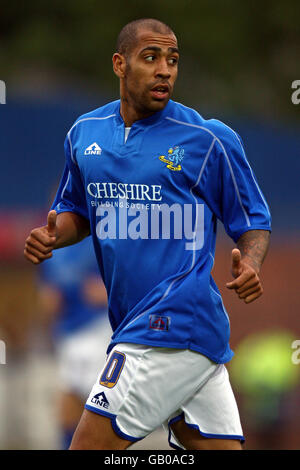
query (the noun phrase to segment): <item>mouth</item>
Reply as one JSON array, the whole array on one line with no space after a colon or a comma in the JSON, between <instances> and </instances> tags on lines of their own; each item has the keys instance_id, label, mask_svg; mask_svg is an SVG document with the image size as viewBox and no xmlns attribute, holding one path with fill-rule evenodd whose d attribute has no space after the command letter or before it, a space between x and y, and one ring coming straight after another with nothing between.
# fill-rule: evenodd
<instances>
[{"instance_id":1,"label":"mouth","mask_svg":"<svg viewBox=\"0 0 300 470\"><path fill-rule=\"evenodd\" d=\"M151 88L150 92L152 97L157 100L162 100L166 99L169 95L169 85L167 84L158 84Z\"/></svg>"}]
</instances>

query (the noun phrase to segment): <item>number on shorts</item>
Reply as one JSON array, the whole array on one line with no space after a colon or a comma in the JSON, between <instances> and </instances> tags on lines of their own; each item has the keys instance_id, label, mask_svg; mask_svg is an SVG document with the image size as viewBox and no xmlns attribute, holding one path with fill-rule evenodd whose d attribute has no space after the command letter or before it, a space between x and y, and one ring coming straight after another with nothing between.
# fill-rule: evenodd
<instances>
[{"instance_id":1,"label":"number on shorts","mask_svg":"<svg viewBox=\"0 0 300 470\"><path fill-rule=\"evenodd\" d=\"M122 352L114 351L109 360L105 368L103 373L100 378L100 384L106 387L111 388L115 386L119 378L125 363L126 357Z\"/></svg>"}]
</instances>

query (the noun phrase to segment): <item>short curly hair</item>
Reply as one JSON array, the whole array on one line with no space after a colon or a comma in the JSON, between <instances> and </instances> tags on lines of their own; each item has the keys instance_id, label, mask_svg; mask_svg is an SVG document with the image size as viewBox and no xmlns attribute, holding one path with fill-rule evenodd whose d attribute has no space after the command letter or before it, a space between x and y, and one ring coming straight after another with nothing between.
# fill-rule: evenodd
<instances>
[{"instance_id":1,"label":"short curly hair","mask_svg":"<svg viewBox=\"0 0 300 470\"><path fill-rule=\"evenodd\" d=\"M120 32L118 36L116 47L116 52L117 52L127 57L136 44L137 33L140 28L144 28L160 34L175 34L171 28L167 25L159 20L151 18L144 18L135 20L125 25Z\"/></svg>"}]
</instances>

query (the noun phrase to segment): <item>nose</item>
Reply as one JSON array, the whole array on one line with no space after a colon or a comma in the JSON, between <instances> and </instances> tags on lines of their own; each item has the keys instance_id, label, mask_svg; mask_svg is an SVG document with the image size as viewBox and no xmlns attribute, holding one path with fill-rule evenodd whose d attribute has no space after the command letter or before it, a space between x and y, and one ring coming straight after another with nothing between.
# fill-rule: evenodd
<instances>
[{"instance_id":1,"label":"nose","mask_svg":"<svg viewBox=\"0 0 300 470\"><path fill-rule=\"evenodd\" d=\"M171 73L170 73L168 64L166 60L167 59L162 58L158 63L158 65L156 71L156 77L161 78L168 79L171 77Z\"/></svg>"}]
</instances>

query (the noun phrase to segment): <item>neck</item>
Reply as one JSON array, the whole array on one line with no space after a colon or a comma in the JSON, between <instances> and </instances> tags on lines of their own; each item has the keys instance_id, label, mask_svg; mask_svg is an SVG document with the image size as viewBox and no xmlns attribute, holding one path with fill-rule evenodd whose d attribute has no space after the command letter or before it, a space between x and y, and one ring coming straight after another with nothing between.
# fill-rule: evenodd
<instances>
[{"instance_id":1,"label":"neck","mask_svg":"<svg viewBox=\"0 0 300 470\"><path fill-rule=\"evenodd\" d=\"M127 127L131 127L133 123L139 120L144 119L155 113L153 112L143 112L140 110L135 109L129 102L127 98L122 98L122 95L121 98L120 113L123 119L126 128Z\"/></svg>"}]
</instances>

